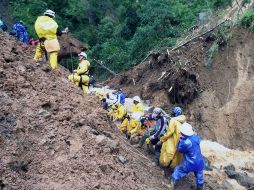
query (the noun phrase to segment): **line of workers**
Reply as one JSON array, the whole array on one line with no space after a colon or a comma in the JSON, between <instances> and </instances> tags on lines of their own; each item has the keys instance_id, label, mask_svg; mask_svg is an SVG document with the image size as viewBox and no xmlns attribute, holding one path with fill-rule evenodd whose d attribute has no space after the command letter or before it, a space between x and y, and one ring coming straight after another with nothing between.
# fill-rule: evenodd
<instances>
[{"instance_id":1,"label":"line of workers","mask_svg":"<svg viewBox=\"0 0 254 190\"><path fill-rule=\"evenodd\" d=\"M113 121L121 121L119 128L131 142L137 142L136 147L141 147L145 144L154 147L155 156L159 164L167 170L174 169L174 170L171 176L171 183L174 188L176 183L190 172L194 172L196 178L197 190L203 190L204 179L203 175L204 165L203 159L200 148L200 138L195 134L191 125L186 122L186 117L179 106L172 109L171 119L168 121L160 108L154 108L153 112L149 114L145 114L144 107L141 100L138 96L133 97L133 102L129 111L127 111L125 103L125 96L121 89L119 89L116 94L116 99L111 99L108 94L96 93L100 100L103 108L108 111L109 118ZM51 10L46 10L43 16L39 16L35 23L35 29L39 39L39 43L36 48L34 59L37 60L41 59L44 53L49 53L50 59L49 58L50 65L53 70L57 68L57 56L60 46L56 36L69 32L67 28L63 31L59 30L57 24L54 19L55 17L55 12ZM89 85L92 81L88 74L90 65L85 52L81 52L79 55L79 65L68 78L71 81L82 89L84 93L89 94Z\"/></svg>"},{"instance_id":2,"label":"line of workers","mask_svg":"<svg viewBox=\"0 0 254 190\"><path fill-rule=\"evenodd\" d=\"M148 114L145 114L144 107L141 100L138 96L133 97L133 102L129 111L128 112L125 103L125 95L120 88L115 94L117 98L110 98L109 94L97 93L97 95L101 101L101 106L108 111L109 118L113 121L120 121L121 123L119 130L129 139L132 144L135 143L133 146L140 149L145 143L149 148L153 147L154 153L159 165L164 168L165 171L169 171L173 170L171 177L171 184L174 188L177 182L189 173L193 171L196 177L197 190L202 190L204 182L203 172L204 168L204 163L200 148L200 137L195 134L191 125L186 122L186 116L184 115L181 107L174 107L172 110L171 117L169 121L167 119L164 115L162 109L158 107L154 108L152 113Z\"/></svg>"}]
</instances>

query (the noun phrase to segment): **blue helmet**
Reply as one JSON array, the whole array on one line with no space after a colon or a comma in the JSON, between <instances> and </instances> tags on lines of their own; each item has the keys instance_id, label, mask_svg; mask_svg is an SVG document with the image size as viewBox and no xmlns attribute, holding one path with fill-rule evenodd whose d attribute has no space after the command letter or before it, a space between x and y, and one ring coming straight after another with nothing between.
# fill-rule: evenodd
<instances>
[{"instance_id":1,"label":"blue helmet","mask_svg":"<svg viewBox=\"0 0 254 190\"><path fill-rule=\"evenodd\" d=\"M172 111L175 117L176 117L182 114L182 109L179 107L174 107Z\"/></svg>"}]
</instances>

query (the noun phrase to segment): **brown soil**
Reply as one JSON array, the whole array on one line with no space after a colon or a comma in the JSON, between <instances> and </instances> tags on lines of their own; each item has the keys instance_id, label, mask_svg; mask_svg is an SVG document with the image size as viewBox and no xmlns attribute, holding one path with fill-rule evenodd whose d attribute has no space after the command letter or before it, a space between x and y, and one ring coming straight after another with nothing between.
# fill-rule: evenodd
<instances>
[{"instance_id":1,"label":"brown soil","mask_svg":"<svg viewBox=\"0 0 254 190\"><path fill-rule=\"evenodd\" d=\"M60 67L57 71L51 71L47 63L35 63L32 59L32 49L16 42L13 38L0 34L0 111L0 159L0 180L2 189L22 189L26 190L45 189L119 189L166 189L162 184L161 171L156 167L146 167L124 147L123 143L118 144L119 140L116 135L112 134L113 130L107 121L105 112L100 109L97 100L91 96L85 96L80 90L65 79L69 72ZM125 164L120 163L117 158L120 154L130 160Z\"/></svg>"},{"instance_id":2,"label":"brown soil","mask_svg":"<svg viewBox=\"0 0 254 190\"><path fill-rule=\"evenodd\" d=\"M107 120L105 112L99 108L99 104L95 97L84 95L81 90L66 80L68 73L64 68L60 67L56 71L52 71L47 63L37 63L32 60L33 54L32 47L22 45L13 38L0 33L0 117L0 189L7 190L19 189L23 190L50 189L60 190L89 189L143 189L158 190L169 189L165 184L169 183L168 179L164 178L160 168L152 164L153 158L148 155L148 160L128 144ZM177 189L194 189L195 181L191 174L187 179L180 183ZM213 184L216 179L209 174L206 185L206 189L218 189L220 184ZM129 160L124 164L119 161L119 155Z\"/></svg>"},{"instance_id":3,"label":"brown soil","mask_svg":"<svg viewBox=\"0 0 254 190\"><path fill-rule=\"evenodd\" d=\"M252 51L254 35L249 31L236 29L232 31L233 38L228 45L221 46L218 54L214 59L211 67L206 67L207 59L207 52L212 43L208 35L195 41L168 55L167 53L163 54L151 55L148 60L133 69L110 80L106 83L115 88L120 87L124 89L128 96L140 95L143 99L148 100L155 106L159 106L170 112L172 105L180 105L185 108L185 112L189 117L189 121L193 123L199 134L204 138L217 141L229 147L250 150L254 150L254 135L253 131L254 121L254 115L252 112L254 109L253 68L254 55Z\"/></svg>"},{"instance_id":4,"label":"brown soil","mask_svg":"<svg viewBox=\"0 0 254 190\"><path fill-rule=\"evenodd\" d=\"M49 189L61 190L88 189L135 189L162 190L171 189L165 184L169 184L169 180L164 177L161 169L153 164L154 158L143 150L134 149L115 128L113 124L108 122L104 111L99 108L99 104L95 97L84 95L81 90L66 80L68 73L63 67L59 67L56 71L52 71L47 63L37 63L32 60L34 49L17 42L14 38L0 33L0 143L0 189L7 190L20 189L24 190ZM203 85L191 71L178 67L174 67L179 73L176 78L173 74L164 77L170 84L161 85L162 90L176 84L179 85L184 79L195 86L195 92ZM229 189L223 182L230 187L234 186L234 182L230 183L224 173L219 172L205 172L205 190ZM180 190L195 189L195 179L193 175L188 175L175 189ZM129 159L124 165L119 160L119 156ZM193 97L193 105L198 104ZM156 89L156 85L149 88ZM153 73L154 78L157 73ZM140 81L144 80L141 76ZM155 67L157 63L153 62ZM153 95L157 94L149 92Z\"/></svg>"}]
</instances>

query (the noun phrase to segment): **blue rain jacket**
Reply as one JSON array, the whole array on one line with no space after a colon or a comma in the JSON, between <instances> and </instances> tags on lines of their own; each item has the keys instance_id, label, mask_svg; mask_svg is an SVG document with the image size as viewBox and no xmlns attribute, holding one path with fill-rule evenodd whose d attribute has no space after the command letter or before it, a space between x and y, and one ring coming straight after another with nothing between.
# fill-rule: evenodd
<instances>
[{"instance_id":1,"label":"blue rain jacket","mask_svg":"<svg viewBox=\"0 0 254 190\"><path fill-rule=\"evenodd\" d=\"M17 39L22 42L26 44L28 44L29 40L29 38L28 33L26 28L22 23L18 22L14 24L12 28L13 31L12 32Z\"/></svg>"},{"instance_id":2,"label":"blue rain jacket","mask_svg":"<svg viewBox=\"0 0 254 190\"><path fill-rule=\"evenodd\" d=\"M202 171L204 168L204 163L200 148L200 137L196 135L192 135L194 136L185 137L179 141L178 147L178 151L184 154L183 160L181 164L180 164L184 169L187 172L195 172Z\"/></svg>"},{"instance_id":3,"label":"blue rain jacket","mask_svg":"<svg viewBox=\"0 0 254 190\"><path fill-rule=\"evenodd\" d=\"M117 98L116 96L117 102L118 102L123 105L124 105L126 96L125 95L123 92L119 92L118 94L117 92Z\"/></svg>"}]
</instances>

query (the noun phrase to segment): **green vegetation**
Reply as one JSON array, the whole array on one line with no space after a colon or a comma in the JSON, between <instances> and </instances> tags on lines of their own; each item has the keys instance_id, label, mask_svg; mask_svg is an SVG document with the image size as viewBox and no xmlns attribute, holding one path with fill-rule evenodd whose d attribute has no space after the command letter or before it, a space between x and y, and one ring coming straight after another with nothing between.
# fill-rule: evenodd
<instances>
[{"instance_id":1,"label":"green vegetation","mask_svg":"<svg viewBox=\"0 0 254 190\"><path fill-rule=\"evenodd\" d=\"M103 60L108 67L117 72L127 69L140 62L148 53L151 49L159 49L166 46L173 46L176 42L184 33L190 27L197 22L198 14L203 10L216 10L219 8L223 8L231 4L232 0L140 0L50 0L10 0L9 2L12 12L13 17L17 20L23 20L28 26L29 31L31 35L35 36L33 25L37 16L41 15L48 8L54 10L57 14L56 19L60 27L69 27L72 34L80 40L89 45L89 56L95 59Z\"/></svg>"},{"instance_id":2,"label":"green vegetation","mask_svg":"<svg viewBox=\"0 0 254 190\"><path fill-rule=\"evenodd\" d=\"M226 46L232 37L232 34L231 29L233 25L231 24L234 24L230 22L226 22L220 26L213 32L209 35L209 38L213 40L213 42L209 50L208 51L208 59L206 64L204 65L207 67L211 67L213 62L213 59L218 52L220 47Z\"/></svg>"},{"instance_id":3,"label":"green vegetation","mask_svg":"<svg viewBox=\"0 0 254 190\"><path fill-rule=\"evenodd\" d=\"M252 8L249 10L244 14L242 16L239 20L238 22L238 26L245 28L247 28L251 30L254 30L254 9Z\"/></svg>"}]
</instances>

